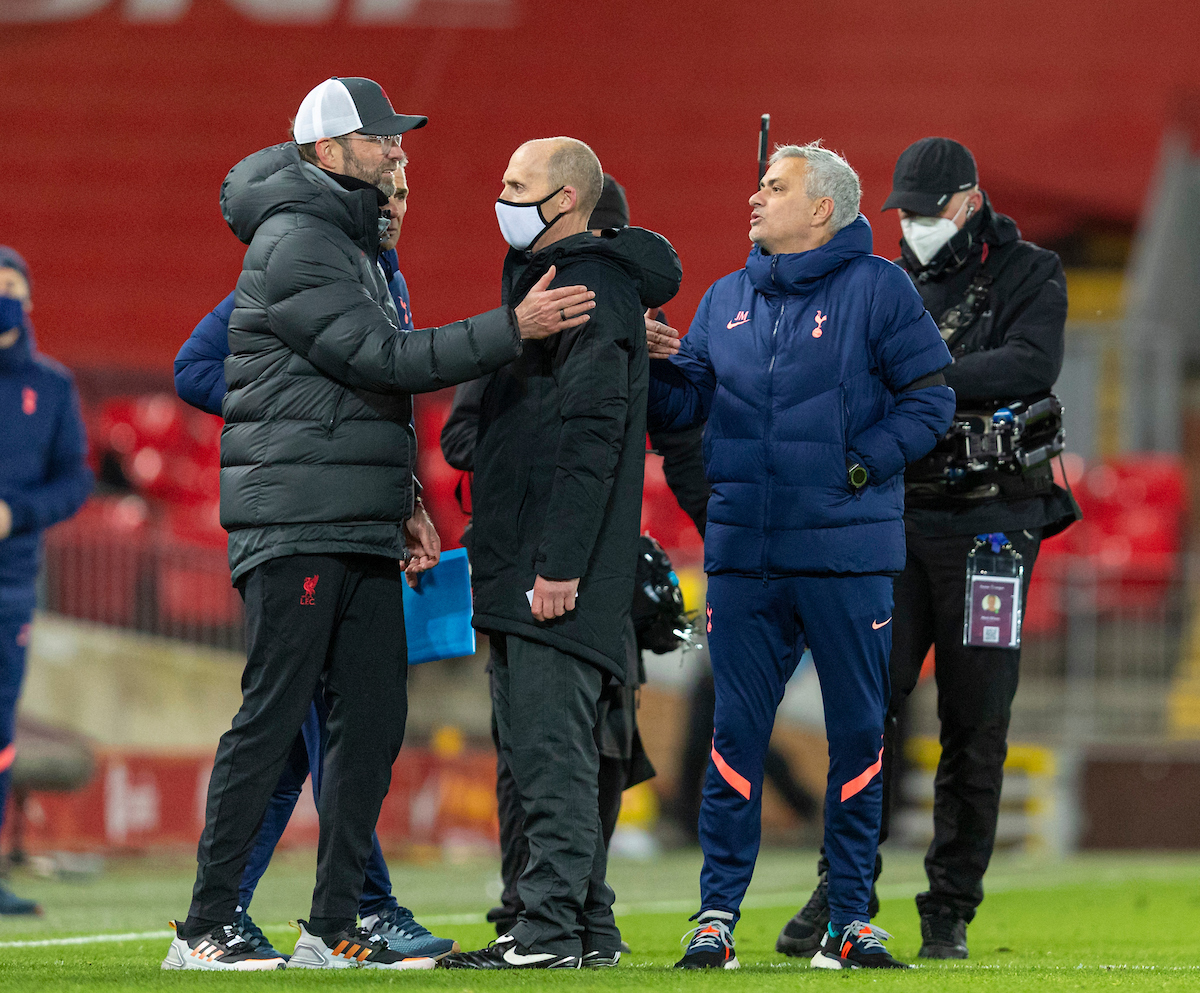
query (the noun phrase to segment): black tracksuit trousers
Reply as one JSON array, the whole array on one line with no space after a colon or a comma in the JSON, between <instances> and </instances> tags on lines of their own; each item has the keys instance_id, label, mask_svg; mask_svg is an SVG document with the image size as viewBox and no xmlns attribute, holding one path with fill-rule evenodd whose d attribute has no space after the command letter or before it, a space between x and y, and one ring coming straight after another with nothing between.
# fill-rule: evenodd
<instances>
[{"instance_id":1,"label":"black tracksuit trousers","mask_svg":"<svg viewBox=\"0 0 1200 993\"><path fill-rule=\"evenodd\" d=\"M510 634L490 633L493 705L501 754L512 774L524 815L524 831L529 850L528 863L518 880L518 893L523 909L511 932L519 943L538 952L580 956L593 950L607 954L619 949L621 940L612 912L614 895L606 880L607 860L598 802L599 752L593 735L604 676L599 669L557 649Z\"/></svg>"},{"instance_id":2,"label":"black tracksuit trousers","mask_svg":"<svg viewBox=\"0 0 1200 993\"><path fill-rule=\"evenodd\" d=\"M894 586L893 638L890 659L891 697L885 729L882 841L887 838L892 802L900 783L894 781L898 766L898 717L919 678L921 667L931 645L935 647L941 755L935 779L934 838L924 859L930 889L915 898L921 914L947 912L969 923L983 899L982 881L994 847L1011 709L1018 683L1020 649L963 647L967 555L974 543L974 536L926 537L909 532L907 540L907 564ZM1005 532L1023 559L1023 604L1040 544L1040 530Z\"/></svg>"},{"instance_id":3,"label":"black tracksuit trousers","mask_svg":"<svg viewBox=\"0 0 1200 993\"><path fill-rule=\"evenodd\" d=\"M407 713L407 660L402 597L403 572L398 562L378 555L294 555L269 560L248 572L241 590L246 605L247 663L242 678L243 704L219 745L209 784L205 825L197 854L198 870L187 926L192 931L203 922L228 923L235 918L240 878L268 804L318 685L322 683L329 706L328 739L319 804L320 826L317 872L309 927L315 934L332 935L354 923L375 825L403 739Z\"/></svg>"},{"instance_id":4,"label":"black tracksuit trousers","mask_svg":"<svg viewBox=\"0 0 1200 993\"><path fill-rule=\"evenodd\" d=\"M488 920L496 924L499 935L507 932L523 910L518 888L519 881L529 862L529 845L525 835L525 818L517 785L500 744L496 718L493 710L492 725L492 738L497 751L497 792L503 889L499 906L489 911ZM607 853L620 813L623 793L632 775L633 759L611 757L599 753L598 802L603 844Z\"/></svg>"}]
</instances>

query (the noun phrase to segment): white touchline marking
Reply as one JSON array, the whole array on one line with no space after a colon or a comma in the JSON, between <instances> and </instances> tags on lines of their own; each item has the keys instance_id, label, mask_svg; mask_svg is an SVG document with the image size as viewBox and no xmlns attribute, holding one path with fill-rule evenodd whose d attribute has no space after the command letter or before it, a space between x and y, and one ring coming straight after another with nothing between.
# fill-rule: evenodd
<instances>
[{"instance_id":1,"label":"white touchline marking","mask_svg":"<svg viewBox=\"0 0 1200 993\"><path fill-rule=\"evenodd\" d=\"M37 948L173 938L174 930L144 932L97 934L48 939L0 942L0 948ZM1068 885L1081 885L1083 880L1070 873L1046 873L1037 881L1023 875L998 875L988 881L988 892L1037 891ZM672 900L613 904L616 917L634 914L675 914L694 909L695 900ZM1124 969L1174 971L1198 971L1200 966L1164 966L1119 964L1088 966L1051 966L1014 963L965 966L956 968L997 969L1019 968L1055 970L1069 968ZM779 892L748 896L741 905L747 909L770 909L790 906L808 899L810 890L791 892ZM482 913L453 914L421 916L428 926L458 926L488 923ZM925 885L922 879L903 883L883 884L878 887L881 898L888 899L911 897ZM1144 867L1135 866L1105 873L1094 883L1102 888L1119 884L1133 878L1145 878ZM267 930L284 931L290 929L288 924L267 925Z\"/></svg>"},{"instance_id":2,"label":"white touchline marking","mask_svg":"<svg viewBox=\"0 0 1200 993\"><path fill-rule=\"evenodd\" d=\"M75 945L156 939L174 937L174 931L165 930L130 933L86 935L51 939L0 942L0 948L26 948Z\"/></svg>"}]
</instances>

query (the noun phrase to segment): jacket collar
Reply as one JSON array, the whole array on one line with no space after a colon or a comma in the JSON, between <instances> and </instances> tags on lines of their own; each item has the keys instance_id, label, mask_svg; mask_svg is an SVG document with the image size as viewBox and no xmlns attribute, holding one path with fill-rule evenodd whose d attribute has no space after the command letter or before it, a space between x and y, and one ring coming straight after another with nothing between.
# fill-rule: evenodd
<instances>
[{"instance_id":1,"label":"jacket collar","mask_svg":"<svg viewBox=\"0 0 1200 993\"><path fill-rule=\"evenodd\" d=\"M745 267L756 290L767 295L807 292L810 284L822 279L853 258L871 253L872 247L871 227L861 212L856 219L840 231L827 243L805 252L797 253L766 254L756 245L751 251Z\"/></svg>"}]
</instances>

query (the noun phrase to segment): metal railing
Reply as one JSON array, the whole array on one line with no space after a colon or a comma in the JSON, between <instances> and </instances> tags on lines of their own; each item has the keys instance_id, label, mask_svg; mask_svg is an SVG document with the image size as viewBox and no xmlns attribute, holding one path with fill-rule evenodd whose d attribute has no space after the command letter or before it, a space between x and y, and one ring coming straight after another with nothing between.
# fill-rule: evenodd
<instances>
[{"instance_id":1,"label":"metal railing","mask_svg":"<svg viewBox=\"0 0 1200 993\"><path fill-rule=\"evenodd\" d=\"M39 598L44 609L70 617L235 651L244 650L243 610L240 595L232 587L225 548L179 541L167 534L145 528L136 504L128 504L127 520L122 523L119 503L106 514L117 522L90 515L51 529L46 535Z\"/></svg>"}]
</instances>

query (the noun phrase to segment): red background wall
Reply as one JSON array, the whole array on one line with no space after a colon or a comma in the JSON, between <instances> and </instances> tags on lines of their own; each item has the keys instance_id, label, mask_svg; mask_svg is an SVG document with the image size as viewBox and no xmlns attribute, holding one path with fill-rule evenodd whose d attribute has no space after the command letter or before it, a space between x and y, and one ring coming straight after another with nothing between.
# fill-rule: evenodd
<instances>
[{"instance_id":1,"label":"red background wall","mask_svg":"<svg viewBox=\"0 0 1200 993\"><path fill-rule=\"evenodd\" d=\"M878 216L897 152L924 134L949 134L974 148L985 188L1034 238L1051 238L1089 217L1132 221L1143 203L1163 128L1196 78L1200 4L1155 0L1099 5L1089 0L941 0L744 3L597 0L578 5L541 0L417 1L396 25L355 24L351 0L334 0L308 25L264 23L237 11L251 0L177 0L162 23L135 23L138 0L90 0L95 12L69 21L30 23L31 19L86 0L0 0L0 101L5 152L0 177L0 239L24 252L34 268L37 325L43 349L72 364L165 369L195 322L233 287L243 250L219 217L216 192L226 171L241 157L282 137L305 91L330 74L369 75L382 81L399 110L429 114L430 126L406 138L412 199L400 246L419 324L441 322L494 306L503 247L491 208L508 155L523 139L560 133L582 137L628 189L634 220L670 236L684 261L685 283L671 316L685 324L705 287L744 259L758 114L772 112L774 142L820 138L845 153L864 178L864 208L876 228L876 251L890 256L899 234L894 216Z\"/></svg>"}]
</instances>

